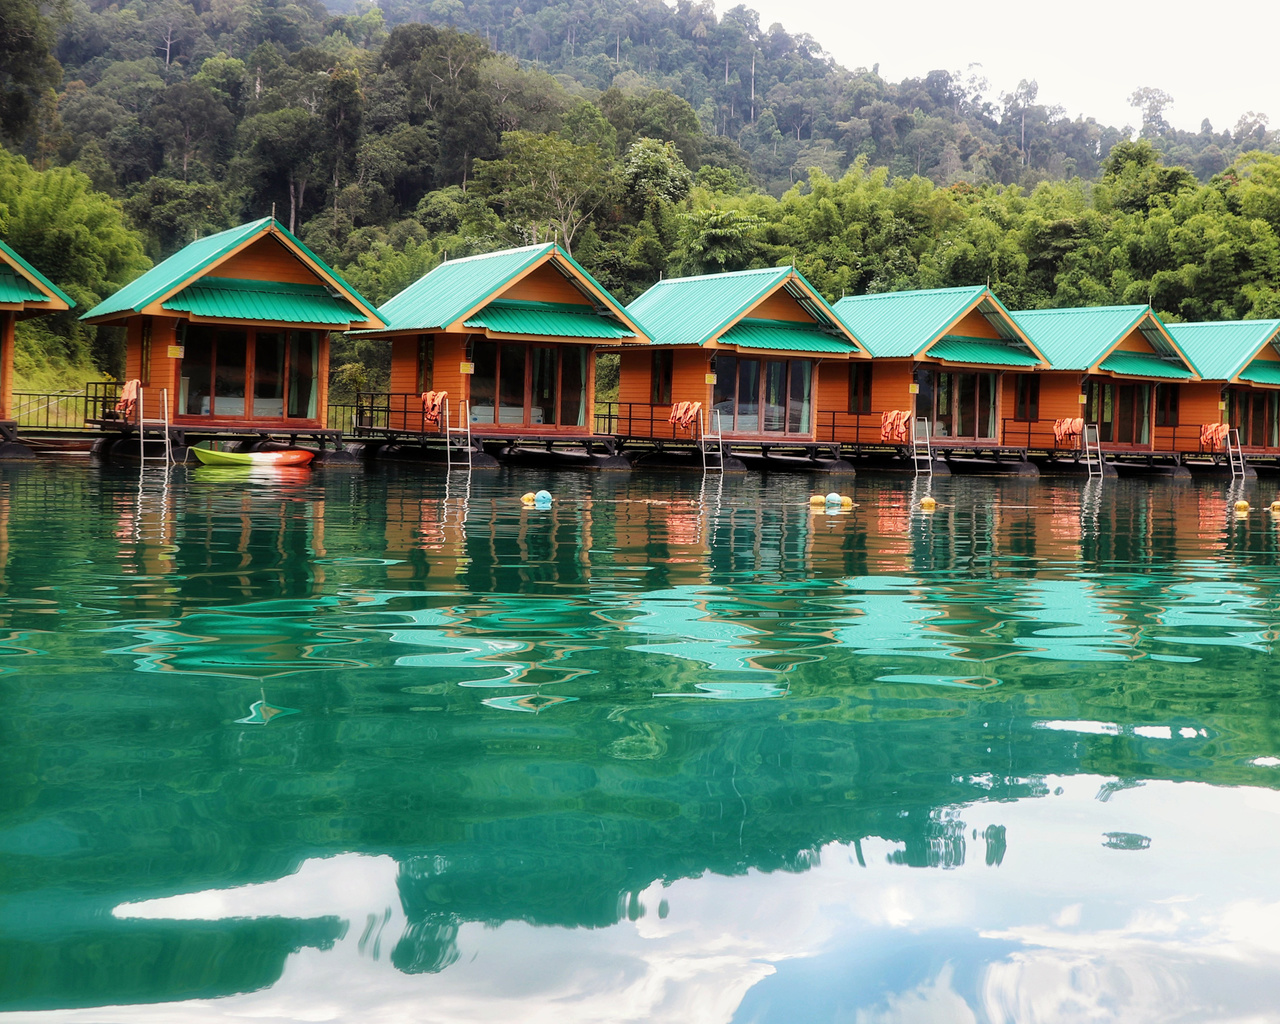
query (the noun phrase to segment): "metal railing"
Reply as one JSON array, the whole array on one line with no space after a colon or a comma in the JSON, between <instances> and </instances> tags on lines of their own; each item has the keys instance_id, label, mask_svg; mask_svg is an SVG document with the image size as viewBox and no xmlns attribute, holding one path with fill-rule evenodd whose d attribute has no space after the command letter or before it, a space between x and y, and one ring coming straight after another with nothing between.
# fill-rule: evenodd
<instances>
[{"instance_id":1,"label":"metal railing","mask_svg":"<svg viewBox=\"0 0 1280 1024\"><path fill-rule=\"evenodd\" d=\"M11 418L16 421L19 429L37 431L83 427L86 420L86 396L84 391L60 391L45 393L21 391L16 391L12 393Z\"/></svg>"},{"instance_id":2,"label":"metal railing","mask_svg":"<svg viewBox=\"0 0 1280 1024\"><path fill-rule=\"evenodd\" d=\"M1117 442L1103 438L1100 443L1105 451L1200 453L1209 454L1223 450L1206 447L1201 441L1201 424L1157 426L1151 428L1151 439L1144 443ZM1054 433L1054 421L1042 420L1033 421L1006 419L1002 422L1002 445L1051 452L1079 452L1083 450L1080 435L1068 435L1059 440Z\"/></svg>"},{"instance_id":3,"label":"metal railing","mask_svg":"<svg viewBox=\"0 0 1280 1024\"><path fill-rule=\"evenodd\" d=\"M420 395L401 393L377 392L358 392L352 414L352 420L349 431L356 436L368 436L377 432L398 432L445 437L445 428L441 420L428 420Z\"/></svg>"},{"instance_id":4,"label":"metal railing","mask_svg":"<svg viewBox=\"0 0 1280 1024\"><path fill-rule=\"evenodd\" d=\"M700 424L696 418L689 428L670 422L672 404L606 402L596 404L594 433L598 434L647 439L688 441L700 439L701 434Z\"/></svg>"},{"instance_id":5,"label":"metal railing","mask_svg":"<svg viewBox=\"0 0 1280 1024\"><path fill-rule=\"evenodd\" d=\"M833 411L819 412L817 419L817 428L815 436L816 441L858 445L863 444L890 444L882 436L882 412L872 412L860 414Z\"/></svg>"}]
</instances>

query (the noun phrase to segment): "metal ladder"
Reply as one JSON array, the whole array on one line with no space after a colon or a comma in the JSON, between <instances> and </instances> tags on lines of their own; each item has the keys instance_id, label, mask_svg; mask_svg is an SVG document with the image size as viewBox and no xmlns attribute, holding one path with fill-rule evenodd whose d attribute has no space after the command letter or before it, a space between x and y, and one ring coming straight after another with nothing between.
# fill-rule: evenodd
<instances>
[{"instance_id":1,"label":"metal ladder","mask_svg":"<svg viewBox=\"0 0 1280 1024\"><path fill-rule=\"evenodd\" d=\"M715 411L715 433L709 433L706 428L706 411L699 409L699 419L700 449L704 474L711 470L715 470L723 473L725 456L719 410ZM717 465L711 466L707 462L708 448L714 442L714 454L717 460Z\"/></svg>"},{"instance_id":2,"label":"metal ladder","mask_svg":"<svg viewBox=\"0 0 1280 1024\"><path fill-rule=\"evenodd\" d=\"M1096 423L1084 424L1081 437L1088 474L1090 478L1103 476L1103 463L1100 442L1099 428Z\"/></svg>"},{"instance_id":3,"label":"metal ladder","mask_svg":"<svg viewBox=\"0 0 1280 1024\"><path fill-rule=\"evenodd\" d=\"M1246 478L1246 465L1242 450L1239 428L1232 428L1227 432L1226 445L1233 480Z\"/></svg>"},{"instance_id":4,"label":"metal ladder","mask_svg":"<svg viewBox=\"0 0 1280 1024\"><path fill-rule=\"evenodd\" d=\"M166 468L173 462L168 395L168 389L160 389L162 415L161 419L148 421L145 416L144 400L145 390L141 386L138 390L137 405L137 422L139 441L139 456L144 471L148 461L163 461ZM164 449L163 455L147 456L145 447L146 437L146 429L148 425L162 429Z\"/></svg>"},{"instance_id":5,"label":"metal ladder","mask_svg":"<svg viewBox=\"0 0 1280 1024\"><path fill-rule=\"evenodd\" d=\"M929 420L924 417L916 417L913 423L912 445L915 476L926 475L932 476L933 472Z\"/></svg>"},{"instance_id":6,"label":"metal ladder","mask_svg":"<svg viewBox=\"0 0 1280 1024\"><path fill-rule=\"evenodd\" d=\"M472 442L468 404L467 400L459 400L459 425L456 429L449 424L449 399L446 397L444 407L444 418L446 437L446 453L447 469L451 471L456 468L471 471Z\"/></svg>"}]
</instances>

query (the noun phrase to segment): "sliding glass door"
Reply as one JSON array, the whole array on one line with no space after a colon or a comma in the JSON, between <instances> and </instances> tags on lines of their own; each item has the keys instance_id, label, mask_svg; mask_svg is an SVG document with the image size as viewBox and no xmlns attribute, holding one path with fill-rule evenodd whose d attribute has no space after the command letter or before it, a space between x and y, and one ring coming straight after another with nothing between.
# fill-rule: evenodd
<instances>
[{"instance_id":1,"label":"sliding glass door","mask_svg":"<svg viewBox=\"0 0 1280 1024\"><path fill-rule=\"evenodd\" d=\"M315 420L318 415L320 332L277 329L232 328L188 325L183 335L183 355L179 365L179 391L177 407L178 415L256 421Z\"/></svg>"},{"instance_id":2,"label":"sliding glass door","mask_svg":"<svg viewBox=\"0 0 1280 1024\"><path fill-rule=\"evenodd\" d=\"M1229 424L1239 430L1241 444L1252 447L1276 447L1280 442L1277 433L1280 408L1280 395L1275 392L1259 391L1233 388L1228 391L1229 405Z\"/></svg>"},{"instance_id":3,"label":"sliding glass door","mask_svg":"<svg viewBox=\"0 0 1280 1024\"><path fill-rule=\"evenodd\" d=\"M472 345L473 372L470 383L471 419L472 423L508 426L549 426L580 427L585 425L588 350L586 346L537 345L532 343L477 340Z\"/></svg>"},{"instance_id":4,"label":"sliding glass door","mask_svg":"<svg viewBox=\"0 0 1280 1024\"><path fill-rule=\"evenodd\" d=\"M1098 424L1100 441L1119 444L1146 445L1151 443L1152 387L1149 383L1130 383L1099 381L1089 381L1087 392L1086 421Z\"/></svg>"},{"instance_id":5,"label":"sliding glass door","mask_svg":"<svg viewBox=\"0 0 1280 1024\"><path fill-rule=\"evenodd\" d=\"M720 430L740 434L807 434L811 431L812 362L808 360L749 359L718 352L715 358L716 383L714 389L713 412L719 415Z\"/></svg>"},{"instance_id":6,"label":"sliding glass door","mask_svg":"<svg viewBox=\"0 0 1280 1024\"><path fill-rule=\"evenodd\" d=\"M916 415L930 419L934 436L979 440L990 440L996 438L996 392L998 375L994 372L956 372L925 369L920 372L920 385L916 403Z\"/></svg>"}]
</instances>

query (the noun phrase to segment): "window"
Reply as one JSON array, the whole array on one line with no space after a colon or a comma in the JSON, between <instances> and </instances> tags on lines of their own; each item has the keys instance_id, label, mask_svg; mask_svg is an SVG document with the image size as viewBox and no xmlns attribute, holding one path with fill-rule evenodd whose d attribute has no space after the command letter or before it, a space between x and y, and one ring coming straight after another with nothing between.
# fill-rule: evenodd
<instances>
[{"instance_id":1,"label":"window","mask_svg":"<svg viewBox=\"0 0 1280 1024\"><path fill-rule=\"evenodd\" d=\"M655 350L651 355L651 403L655 405L669 405L672 401L673 359L673 350Z\"/></svg>"},{"instance_id":2,"label":"window","mask_svg":"<svg viewBox=\"0 0 1280 1024\"><path fill-rule=\"evenodd\" d=\"M419 395L433 389L434 355L434 337L430 335L419 335L417 389Z\"/></svg>"},{"instance_id":3,"label":"window","mask_svg":"<svg viewBox=\"0 0 1280 1024\"><path fill-rule=\"evenodd\" d=\"M316 419L319 388L320 332L299 330L228 328L188 324L183 337L184 352L179 369L179 392L177 408L179 415L257 420Z\"/></svg>"},{"instance_id":4,"label":"window","mask_svg":"<svg viewBox=\"0 0 1280 1024\"><path fill-rule=\"evenodd\" d=\"M714 413L722 430L746 434L769 433L808 433L811 428L812 363L808 360L773 360L743 359L720 352L715 357Z\"/></svg>"},{"instance_id":5,"label":"window","mask_svg":"<svg viewBox=\"0 0 1280 1024\"><path fill-rule=\"evenodd\" d=\"M498 342L477 339L472 346L473 372L470 383L470 418L473 423L543 426L584 426L587 413L588 351L585 346L549 346L515 342Z\"/></svg>"},{"instance_id":6,"label":"window","mask_svg":"<svg viewBox=\"0 0 1280 1024\"><path fill-rule=\"evenodd\" d=\"M1156 384L1155 389L1155 422L1156 426L1178 427L1179 399L1180 386L1176 384Z\"/></svg>"},{"instance_id":7,"label":"window","mask_svg":"<svg viewBox=\"0 0 1280 1024\"><path fill-rule=\"evenodd\" d=\"M929 383L922 382L917 401L917 415L933 415L933 433L934 437L991 438L996 437L995 406L997 375L992 372L943 372L930 370L923 373Z\"/></svg>"},{"instance_id":8,"label":"window","mask_svg":"<svg viewBox=\"0 0 1280 1024\"><path fill-rule=\"evenodd\" d=\"M1040 377L1030 374L1020 374L1015 377L1015 420L1022 421L1039 421L1039 403Z\"/></svg>"},{"instance_id":9,"label":"window","mask_svg":"<svg viewBox=\"0 0 1280 1024\"><path fill-rule=\"evenodd\" d=\"M868 361L851 361L849 365L849 401L848 410L850 414L868 414L872 412L872 363Z\"/></svg>"}]
</instances>

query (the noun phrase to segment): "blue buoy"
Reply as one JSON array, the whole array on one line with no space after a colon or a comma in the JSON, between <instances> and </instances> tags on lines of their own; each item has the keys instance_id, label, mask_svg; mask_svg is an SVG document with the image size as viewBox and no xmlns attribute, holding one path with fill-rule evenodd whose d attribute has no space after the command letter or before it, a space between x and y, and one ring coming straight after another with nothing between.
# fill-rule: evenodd
<instances>
[{"instance_id":1,"label":"blue buoy","mask_svg":"<svg viewBox=\"0 0 1280 1024\"><path fill-rule=\"evenodd\" d=\"M539 508L549 508L552 502L552 496L547 490L540 490L535 493L534 500L535 506Z\"/></svg>"}]
</instances>

